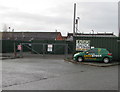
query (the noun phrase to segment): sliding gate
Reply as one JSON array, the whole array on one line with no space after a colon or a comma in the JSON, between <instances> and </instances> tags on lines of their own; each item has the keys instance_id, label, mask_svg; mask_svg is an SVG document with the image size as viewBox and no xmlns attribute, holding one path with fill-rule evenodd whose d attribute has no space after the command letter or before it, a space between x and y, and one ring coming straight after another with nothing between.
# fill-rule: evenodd
<instances>
[{"instance_id":1,"label":"sliding gate","mask_svg":"<svg viewBox=\"0 0 120 92\"><path fill-rule=\"evenodd\" d=\"M20 46L23 47L30 49L29 50L29 52L24 52L24 50L22 47L20 51L19 49L19 56L24 57L26 55L30 55L31 53L31 58L33 54L33 56L38 55L44 56L49 55L63 55L66 59L68 55L69 54L70 50L74 50L72 49L67 45L69 44L63 43L65 44L59 43L51 43L53 44L45 43L20 43ZM69 52L68 51L69 49Z\"/></svg>"}]
</instances>

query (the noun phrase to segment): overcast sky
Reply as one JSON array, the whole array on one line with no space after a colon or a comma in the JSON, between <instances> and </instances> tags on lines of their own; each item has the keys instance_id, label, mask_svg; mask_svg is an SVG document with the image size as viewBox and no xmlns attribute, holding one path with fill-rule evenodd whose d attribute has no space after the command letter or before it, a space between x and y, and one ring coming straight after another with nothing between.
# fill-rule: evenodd
<instances>
[{"instance_id":1,"label":"overcast sky","mask_svg":"<svg viewBox=\"0 0 120 92\"><path fill-rule=\"evenodd\" d=\"M84 3L83 0L0 0L0 30L2 30L4 24L7 24L7 26L15 29L15 31L30 31L49 32L47 31L53 32L51 31L55 32L55 30L59 31L63 34L61 35L65 35L69 32L72 32L73 30L73 11L74 3L78 4L77 5L77 16L75 17L80 17L79 24L79 31L82 32L91 32L91 30L94 30L96 32L114 32L116 36L117 34L118 36L118 0L84 0Z\"/></svg>"}]
</instances>

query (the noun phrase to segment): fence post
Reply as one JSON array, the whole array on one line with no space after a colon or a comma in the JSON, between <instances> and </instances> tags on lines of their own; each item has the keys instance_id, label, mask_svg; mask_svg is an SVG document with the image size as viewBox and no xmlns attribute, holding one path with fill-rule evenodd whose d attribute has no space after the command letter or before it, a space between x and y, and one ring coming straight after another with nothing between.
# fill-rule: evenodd
<instances>
[{"instance_id":1,"label":"fence post","mask_svg":"<svg viewBox=\"0 0 120 92\"><path fill-rule=\"evenodd\" d=\"M21 46L20 55L21 59L23 56L23 48L22 43L20 43Z\"/></svg>"},{"instance_id":2,"label":"fence post","mask_svg":"<svg viewBox=\"0 0 120 92\"><path fill-rule=\"evenodd\" d=\"M45 44L43 44L43 57L45 54Z\"/></svg>"},{"instance_id":3,"label":"fence post","mask_svg":"<svg viewBox=\"0 0 120 92\"><path fill-rule=\"evenodd\" d=\"M67 58L68 54L68 44L66 44L65 47L65 58Z\"/></svg>"},{"instance_id":4,"label":"fence post","mask_svg":"<svg viewBox=\"0 0 120 92\"><path fill-rule=\"evenodd\" d=\"M14 41L14 57L15 59L17 55L16 50L16 46Z\"/></svg>"}]
</instances>

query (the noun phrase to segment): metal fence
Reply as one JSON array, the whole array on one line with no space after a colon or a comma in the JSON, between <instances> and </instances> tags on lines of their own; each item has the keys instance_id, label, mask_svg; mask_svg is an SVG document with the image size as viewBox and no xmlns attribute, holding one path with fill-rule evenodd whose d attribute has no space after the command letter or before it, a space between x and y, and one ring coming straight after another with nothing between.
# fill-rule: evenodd
<instances>
[{"instance_id":1,"label":"metal fence","mask_svg":"<svg viewBox=\"0 0 120 92\"><path fill-rule=\"evenodd\" d=\"M20 53L20 52L17 48L18 45L21 44L22 44L22 52L26 52L31 54L35 54L48 55L48 54L51 55L64 55L64 56L75 53L76 51L77 53L76 48L76 40L89 40L90 42L90 47L101 48L105 48L109 50L113 55L113 59L116 60L120 60L120 37L74 37L74 41L58 41L48 40L44 40L40 41L42 40L25 41L21 41L7 40L1 40L2 45L0 45L1 46L0 48L2 48L1 52L4 53L14 53L12 52ZM52 49L52 51L49 50Z\"/></svg>"},{"instance_id":2,"label":"metal fence","mask_svg":"<svg viewBox=\"0 0 120 92\"><path fill-rule=\"evenodd\" d=\"M2 44L1 46L2 50L1 52L4 53L13 53L15 48L16 50L16 52L20 52L17 50L17 45L19 45L21 43L32 43L29 41L22 41L8 40L1 40ZM25 52L28 52L30 50L24 46L23 48ZM14 47L14 45L15 45L15 46Z\"/></svg>"},{"instance_id":3,"label":"metal fence","mask_svg":"<svg viewBox=\"0 0 120 92\"><path fill-rule=\"evenodd\" d=\"M41 40L43 41L39 40L35 41L36 40L32 41L22 41L6 40L2 40L2 51L0 52L5 53L14 53L15 56L16 54L20 56L26 55L24 53L33 55L31 54L33 54L45 56L46 55L62 55L66 57L68 54L72 54L73 50L73 42L67 41L60 41L44 40L45 41ZM18 50L18 45L22 45L22 50Z\"/></svg>"}]
</instances>

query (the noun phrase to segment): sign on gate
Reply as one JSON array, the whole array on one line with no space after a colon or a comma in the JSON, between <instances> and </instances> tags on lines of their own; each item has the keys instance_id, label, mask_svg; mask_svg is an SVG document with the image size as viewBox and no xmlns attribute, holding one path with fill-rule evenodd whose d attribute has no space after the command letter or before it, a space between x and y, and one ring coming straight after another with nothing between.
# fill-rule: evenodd
<instances>
[{"instance_id":1,"label":"sign on gate","mask_svg":"<svg viewBox=\"0 0 120 92\"><path fill-rule=\"evenodd\" d=\"M48 44L48 49L47 50L48 52L52 52L53 45L52 44Z\"/></svg>"},{"instance_id":2,"label":"sign on gate","mask_svg":"<svg viewBox=\"0 0 120 92\"><path fill-rule=\"evenodd\" d=\"M17 48L18 50L22 50L22 45L18 45Z\"/></svg>"}]
</instances>

